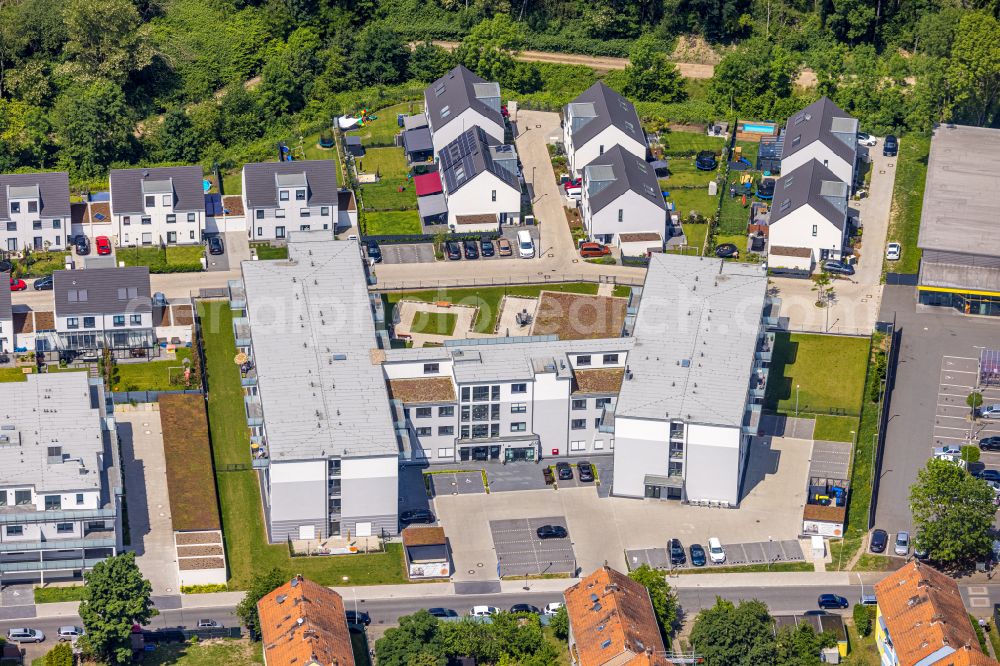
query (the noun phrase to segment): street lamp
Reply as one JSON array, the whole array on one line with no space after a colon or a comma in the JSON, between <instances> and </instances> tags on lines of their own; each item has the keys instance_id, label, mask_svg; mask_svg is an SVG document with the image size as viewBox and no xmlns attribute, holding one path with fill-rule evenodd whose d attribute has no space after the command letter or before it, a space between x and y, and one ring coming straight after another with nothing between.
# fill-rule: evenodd
<instances>
[{"instance_id":1,"label":"street lamp","mask_svg":"<svg viewBox=\"0 0 1000 666\"><path fill-rule=\"evenodd\" d=\"M770 536L768 537L769 541L767 563L767 571L769 572L771 562L772 558L772 537Z\"/></svg>"},{"instance_id":2,"label":"street lamp","mask_svg":"<svg viewBox=\"0 0 1000 666\"><path fill-rule=\"evenodd\" d=\"M796 417L798 416L799 410L799 391L800 385L796 383L796 405L795 409Z\"/></svg>"}]
</instances>

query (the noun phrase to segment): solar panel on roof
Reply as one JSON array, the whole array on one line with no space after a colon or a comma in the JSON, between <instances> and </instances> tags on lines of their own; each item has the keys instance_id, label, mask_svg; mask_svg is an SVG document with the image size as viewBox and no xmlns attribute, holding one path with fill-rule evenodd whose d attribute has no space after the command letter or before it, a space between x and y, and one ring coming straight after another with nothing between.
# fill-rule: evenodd
<instances>
[{"instance_id":1,"label":"solar panel on roof","mask_svg":"<svg viewBox=\"0 0 1000 666\"><path fill-rule=\"evenodd\" d=\"M93 215L93 218L98 221L104 221L107 217L101 213L97 213Z\"/></svg>"}]
</instances>

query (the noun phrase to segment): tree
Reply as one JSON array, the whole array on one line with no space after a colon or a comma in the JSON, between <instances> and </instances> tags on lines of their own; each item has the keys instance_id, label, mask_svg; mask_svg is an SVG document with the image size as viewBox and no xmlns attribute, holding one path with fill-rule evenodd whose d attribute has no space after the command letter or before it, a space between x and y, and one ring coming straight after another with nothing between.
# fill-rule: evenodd
<instances>
[{"instance_id":1,"label":"tree","mask_svg":"<svg viewBox=\"0 0 1000 666\"><path fill-rule=\"evenodd\" d=\"M983 396L981 392L974 391L967 396L966 402L968 406L972 409L977 409L981 407L983 403Z\"/></svg>"},{"instance_id":2,"label":"tree","mask_svg":"<svg viewBox=\"0 0 1000 666\"><path fill-rule=\"evenodd\" d=\"M677 620L678 604L676 594L667 583L665 573L644 564L628 574L631 579L643 585L649 592L653 607L662 630L666 635L671 632Z\"/></svg>"},{"instance_id":3,"label":"tree","mask_svg":"<svg viewBox=\"0 0 1000 666\"><path fill-rule=\"evenodd\" d=\"M130 640L132 626L137 623L146 625L157 613L151 601L152 585L144 578L135 561L135 553L128 552L98 562L91 571L85 574L85 594L78 611L86 632L82 639L94 654L111 665L131 663L132 653Z\"/></svg>"},{"instance_id":4,"label":"tree","mask_svg":"<svg viewBox=\"0 0 1000 666\"><path fill-rule=\"evenodd\" d=\"M980 461L981 456L981 452L978 446L972 445L963 445L961 448L961 459L967 463L976 463Z\"/></svg>"},{"instance_id":5,"label":"tree","mask_svg":"<svg viewBox=\"0 0 1000 666\"><path fill-rule=\"evenodd\" d=\"M854 605L852 613L855 627L862 638L867 636L871 633L872 627L872 616L869 610L869 606L859 603Z\"/></svg>"},{"instance_id":6,"label":"tree","mask_svg":"<svg viewBox=\"0 0 1000 666\"><path fill-rule=\"evenodd\" d=\"M157 153L161 161L172 162L197 162L200 155L200 145L194 132L191 120L182 108L173 108L167 112L156 134Z\"/></svg>"},{"instance_id":7,"label":"tree","mask_svg":"<svg viewBox=\"0 0 1000 666\"><path fill-rule=\"evenodd\" d=\"M514 54L524 39L520 26L512 21L508 15L498 15L491 19L485 20L476 25L463 40L454 53L456 60L464 66L487 80L498 81L514 68Z\"/></svg>"},{"instance_id":8,"label":"tree","mask_svg":"<svg viewBox=\"0 0 1000 666\"><path fill-rule=\"evenodd\" d=\"M973 477L962 468L948 460L930 459L925 468L919 471L917 482L910 488L910 506L919 547L930 552L935 560L946 564L969 563L989 553L992 542L991 531L996 510L994 490L984 480Z\"/></svg>"},{"instance_id":9,"label":"tree","mask_svg":"<svg viewBox=\"0 0 1000 666\"><path fill-rule=\"evenodd\" d=\"M556 638L563 640L568 639L569 631L568 612L564 604L562 605L551 619L549 625L552 629Z\"/></svg>"},{"instance_id":10,"label":"tree","mask_svg":"<svg viewBox=\"0 0 1000 666\"><path fill-rule=\"evenodd\" d=\"M267 572L254 577L244 597L237 606L235 611L241 622L247 628L248 632L253 640L259 640L261 635L260 622L257 606L259 600L286 582L286 576L275 567Z\"/></svg>"},{"instance_id":11,"label":"tree","mask_svg":"<svg viewBox=\"0 0 1000 666\"><path fill-rule=\"evenodd\" d=\"M126 159L133 143L133 122L122 89L111 81L98 80L86 85L70 87L60 95L56 101L51 117L56 140L61 152L60 162L71 171L88 176L94 176L105 171L112 162Z\"/></svg>"},{"instance_id":12,"label":"tree","mask_svg":"<svg viewBox=\"0 0 1000 666\"><path fill-rule=\"evenodd\" d=\"M431 82L441 77L454 67L454 59L451 53L442 47L432 44L429 40L417 45L409 57L408 67L409 77L426 82Z\"/></svg>"},{"instance_id":13,"label":"tree","mask_svg":"<svg viewBox=\"0 0 1000 666\"><path fill-rule=\"evenodd\" d=\"M46 653L43 659L43 666L73 666L73 650L71 645L66 642L59 642L50 651Z\"/></svg>"},{"instance_id":14,"label":"tree","mask_svg":"<svg viewBox=\"0 0 1000 666\"><path fill-rule=\"evenodd\" d=\"M798 67L797 58L780 46L761 38L753 37L725 55L715 69L709 87L709 99L719 111L725 114L740 115L756 117L770 117L778 101L791 97L793 79Z\"/></svg>"},{"instance_id":15,"label":"tree","mask_svg":"<svg viewBox=\"0 0 1000 666\"><path fill-rule=\"evenodd\" d=\"M653 34L647 33L634 42L629 54L629 63L625 69L626 82L625 95L643 101L678 102L683 100L686 96L683 80L675 65L669 61L661 43Z\"/></svg>"},{"instance_id":16,"label":"tree","mask_svg":"<svg viewBox=\"0 0 1000 666\"><path fill-rule=\"evenodd\" d=\"M815 306L819 308L828 308L832 303L835 297L835 293L832 284L832 280L830 274L825 271L812 275L812 280L814 284L812 291L818 292Z\"/></svg>"},{"instance_id":17,"label":"tree","mask_svg":"<svg viewBox=\"0 0 1000 666\"><path fill-rule=\"evenodd\" d=\"M706 664L723 666L742 664L775 664L778 660L778 651L773 632L773 621L765 604L757 600L745 600L736 605L730 601L717 598L716 604L710 608L701 610L695 620L690 639L695 650L706 659Z\"/></svg>"},{"instance_id":18,"label":"tree","mask_svg":"<svg viewBox=\"0 0 1000 666\"><path fill-rule=\"evenodd\" d=\"M360 34L356 44L356 50L352 55L353 71L358 83L363 86L392 84L401 81L406 73L409 51L402 37L394 30L382 24L369 24Z\"/></svg>"},{"instance_id":19,"label":"tree","mask_svg":"<svg viewBox=\"0 0 1000 666\"><path fill-rule=\"evenodd\" d=\"M946 73L946 79L953 96L952 103L953 115L958 119L965 119L979 126L984 126L990 123L994 117L1000 97L1000 22L990 14L984 11L967 12L958 24Z\"/></svg>"},{"instance_id":20,"label":"tree","mask_svg":"<svg viewBox=\"0 0 1000 666\"><path fill-rule=\"evenodd\" d=\"M422 663L435 663L440 666L444 666L447 662L444 640L441 634L441 623L427 611L421 610L414 614L401 617L399 621L399 627L387 630L383 636L375 642L376 659L379 666L410 666L413 660L420 659ZM428 658L433 658L437 661L430 662Z\"/></svg>"},{"instance_id":21,"label":"tree","mask_svg":"<svg viewBox=\"0 0 1000 666\"><path fill-rule=\"evenodd\" d=\"M68 37L65 47L73 75L85 80L95 77L106 78L119 84L124 83L127 78L150 64L155 53L149 35L149 26L143 23L136 7L130 0L68 0L63 15Z\"/></svg>"},{"instance_id":22,"label":"tree","mask_svg":"<svg viewBox=\"0 0 1000 666\"><path fill-rule=\"evenodd\" d=\"M777 652L776 666L820 666L821 662L820 655L821 648L836 646L836 640L831 633L817 633L812 625L802 621L796 627L783 626L775 632L775 641Z\"/></svg>"}]
</instances>

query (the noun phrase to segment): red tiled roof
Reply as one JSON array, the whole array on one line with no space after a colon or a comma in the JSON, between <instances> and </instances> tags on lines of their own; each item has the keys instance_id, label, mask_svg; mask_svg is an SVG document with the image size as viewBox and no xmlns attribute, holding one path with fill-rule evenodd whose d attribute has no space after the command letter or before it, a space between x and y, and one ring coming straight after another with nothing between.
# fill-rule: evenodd
<instances>
[{"instance_id":1,"label":"red tiled roof","mask_svg":"<svg viewBox=\"0 0 1000 666\"><path fill-rule=\"evenodd\" d=\"M355 666L342 598L336 592L309 580L297 578L271 592L258 602L258 607L265 659L268 666Z\"/></svg>"},{"instance_id":2,"label":"red tiled roof","mask_svg":"<svg viewBox=\"0 0 1000 666\"><path fill-rule=\"evenodd\" d=\"M435 172L419 175L414 177L414 184L417 196L422 196L440 193L443 191L439 172Z\"/></svg>"}]
</instances>

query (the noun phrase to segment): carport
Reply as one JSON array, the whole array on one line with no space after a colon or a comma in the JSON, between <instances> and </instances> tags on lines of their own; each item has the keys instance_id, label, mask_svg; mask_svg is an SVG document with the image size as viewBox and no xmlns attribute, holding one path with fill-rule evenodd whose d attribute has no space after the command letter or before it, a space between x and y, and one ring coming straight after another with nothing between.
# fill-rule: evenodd
<instances>
[{"instance_id":1,"label":"carport","mask_svg":"<svg viewBox=\"0 0 1000 666\"><path fill-rule=\"evenodd\" d=\"M848 442L839 442L818 440L813 443L812 455L809 469L806 502L803 511L802 534L832 537L842 537L846 513L852 445Z\"/></svg>"},{"instance_id":2,"label":"carport","mask_svg":"<svg viewBox=\"0 0 1000 666\"><path fill-rule=\"evenodd\" d=\"M417 201L419 214L422 221L426 224L440 223L444 222L447 216L447 205L443 194L434 194L432 195L418 197Z\"/></svg>"},{"instance_id":3,"label":"carport","mask_svg":"<svg viewBox=\"0 0 1000 666\"><path fill-rule=\"evenodd\" d=\"M421 162L426 161L432 157L433 153L433 147L430 130L425 127L417 129L407 130L403 133L403 144L409 160L412 162Z\"/></svg>"},{"instance_id":4,"label":"carport","mask_svg":"<svg viewBox=\"0 0 1000 666\"><path fill-rule=\"evenodd\" d=\"M443 191L439 172L434 171L424 174L415 176L413 180L416 193L418 197L422 197L430 195L439 194Z\"/></svg>"}]
</instances>

